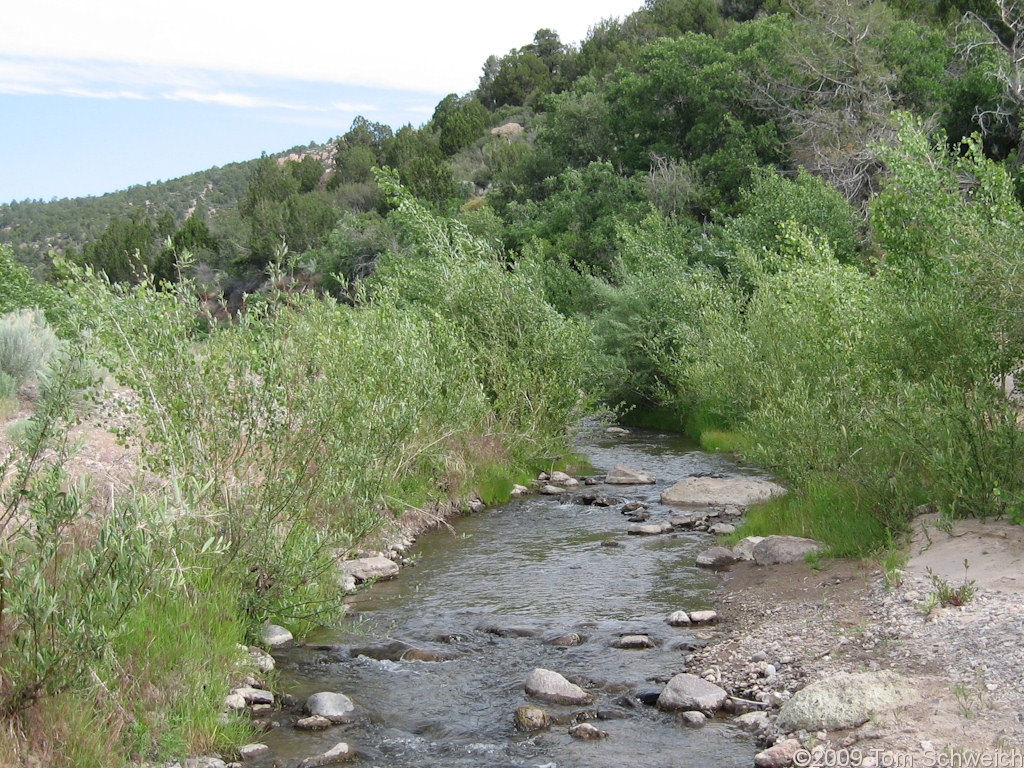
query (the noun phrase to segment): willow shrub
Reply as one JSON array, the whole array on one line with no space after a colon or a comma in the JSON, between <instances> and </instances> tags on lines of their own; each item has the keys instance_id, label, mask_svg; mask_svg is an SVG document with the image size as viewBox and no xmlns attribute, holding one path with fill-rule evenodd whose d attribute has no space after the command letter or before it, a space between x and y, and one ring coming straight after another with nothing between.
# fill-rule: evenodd
<instances>
[{"instance_id":1,"label":"willow shrub","mask_svg":"<svg viewBox=\"0 0 1024 768\"><path fill-rule=\"evenodd\" d=\"M399 510L471 492L478 471L491 477L495 465L530 462L562 451L568 427L580 403L582 333L543 302L532 283L506 266L457 224L433 217L395 186L396 216L412 246L384 258L372 283L358 287L355 306L289 289L289 277L279 273L267 294L249 297L248 308L230 325L205 324L190 284L119 286L83 273L77 292L105 347L108 368L139 396L125 438L143 443L147 467L166 479L177 504L214 535L227 539L233 569L242 583L243 609L253 627L270 617L299 632L336 618L341 608L334 557L376 531L385 510Z\"/></svg>"}]
</instances>

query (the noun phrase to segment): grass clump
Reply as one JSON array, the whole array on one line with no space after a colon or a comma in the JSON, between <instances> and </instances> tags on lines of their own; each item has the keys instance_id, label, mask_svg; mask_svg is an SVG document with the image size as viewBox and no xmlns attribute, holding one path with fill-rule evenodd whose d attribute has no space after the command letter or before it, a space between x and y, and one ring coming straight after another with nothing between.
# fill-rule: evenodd
<instances>
[{"instance_id":1,"label":"grass clump","mask_svg":"<svg viewBox=\"0 0 1024 768\"><path fill-rule=\"evenodd\" d=\"M699 441L702 449L711 452L741 452L751 445L747 437L738 431L714 430L705 430L700 435Z\"/></svg>"}]
</instances>

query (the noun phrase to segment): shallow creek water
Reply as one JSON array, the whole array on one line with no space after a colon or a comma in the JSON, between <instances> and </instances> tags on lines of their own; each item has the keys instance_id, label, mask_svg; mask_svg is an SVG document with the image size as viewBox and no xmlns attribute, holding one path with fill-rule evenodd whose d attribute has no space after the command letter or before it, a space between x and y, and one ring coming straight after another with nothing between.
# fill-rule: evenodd
<instances>
[{"instance_id":1,"label":"shallow creek water","mask_svg":"<svg viewBox=\"0 0 1024 768\"><path fill-rule=\"evenodd\" d=\"M362 716L353 723L310 734L284 725L263 736L280 766L323 751L343 739L359 752L354 765L386 768L580 768L749 766L756 751L752 740L723 716L698 729L684 727L674 715L640 704L635 695L660 690L664 680L683 670L688 644L701 641L694 630L669 626L664 619L673 611L709 608L717 578L693 566L696 554L711 543L708 534L681 532L658 536L630 536L619 504L600 508L574 503L583 486L561 497L533 495L455 522L455 532L444 530L421 536L414 550L418 566L404 569L396 580L379 583L356 597L345 625L310 639L310 646L278 653L279 689L300 699L323 689L344 692L357 704ZM578 446L598 475L618 463L655 473L656 485L593 487L600 494L649 504L652 523L674 513L659 502L660 492L674 481L698 472L749 473L725 458L697 451L692 444L675 435L635 431L625 436L593 435ZM569 717L584 708L613 716L592 722L610 736L598 741L577 741L567 735L568 722L531 736L513 728L513 712L522 704L540 705L555 717ZM596 694L589 707L568 707L531 700L523 691L523 680L535 666L557 671ZM447 658L439 662L377 660L358 653L397 640ZM610 646L621 634L647 633L659 643L654 650L621 650ZM577 647L557 648L546 641L576 631L586 640Z\"/></svg>"}]
</instances>

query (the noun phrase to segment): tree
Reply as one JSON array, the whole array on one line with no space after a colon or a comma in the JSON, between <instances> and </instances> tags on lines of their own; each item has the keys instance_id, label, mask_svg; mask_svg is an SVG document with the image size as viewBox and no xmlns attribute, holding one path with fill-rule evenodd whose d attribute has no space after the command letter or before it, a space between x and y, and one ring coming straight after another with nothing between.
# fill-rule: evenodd
<instances>
[{"instance_id":1,"label":"tree","mask_svg":"<svg viewBox=\"0 0 1024 768\"><path fill-rule=\"evenodd\" d=\"M475 142L484 132L488 116L487 110L477 99L469 96L460 97L455 94L448 94L436 107L431 121L438 134L438 146L444 154L450 156Z\"/></svg>"},{"instance_id":2,"label":"tree","mask_svg":"<svg viewBox=\"0 0 1024 768\"><path fill-rule=\"evenodd\" d=\"M298 184L298 193L307 193L316 189L324 172L323 164L311 155L306 155L299 161L289 161L288 168Z\"/></svg>"},{"instance_id":3,"label":"tree","mask_svg":"<svg viewBox=\"0 0 1024 768\"><path fill-rule=\"evenodd\" d=\"M141 276L142 270L150 268L154 251L154 241L155 229L144 213L140 210L130 217L117 217L112 220L97 240L86 245L80 258L82 263L89 266L97 272L104 272L110 281L128 283L137 281Z\"/></svg>"}]
</instances>

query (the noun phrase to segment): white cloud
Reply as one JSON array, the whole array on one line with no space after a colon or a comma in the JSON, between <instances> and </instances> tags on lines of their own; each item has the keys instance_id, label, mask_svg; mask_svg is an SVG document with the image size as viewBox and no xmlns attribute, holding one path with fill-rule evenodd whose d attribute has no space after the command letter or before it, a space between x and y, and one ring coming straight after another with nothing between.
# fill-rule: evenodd
<instances>
[{"instance_id":1,"label":"white cloud","mask_svg":"<svg viewBox=\"0 0 1024 768\"><path fill-rule=\"evenodd\" d=\"M285 6L263 10L240 0L180 0L174 3L133 0L106 0L100 5L79 0L35 0L9 4L0 31L0 50L9 55L71 60L91 60L176 69L210 70L428 92L463 92L475 87L484 59L530 42L537 28L555 28L565 42L581 41L590 26L605 17L625 15L641 5L640 0L518 0L514 3L481 3L477 0L443 0L429 4L420 0L387 0L371 3L330 0L292 0Z\"/></svg>"}]
</instances>

